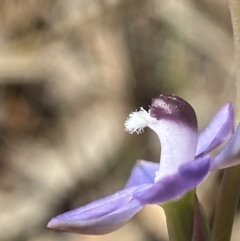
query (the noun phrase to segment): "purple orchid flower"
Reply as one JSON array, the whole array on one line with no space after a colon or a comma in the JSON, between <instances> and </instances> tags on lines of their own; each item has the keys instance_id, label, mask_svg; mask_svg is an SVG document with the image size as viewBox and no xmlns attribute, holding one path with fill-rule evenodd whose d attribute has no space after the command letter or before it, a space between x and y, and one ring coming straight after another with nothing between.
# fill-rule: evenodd
<instances>
[{"instance_id":1,"label":"purple orchid flower","mask_svg":"<svg viewBox=\"0 0 240 241\"><path fill-rule=\"evenodd\" d=\"M234 122L234 116L232 104L228 103L222 107L205 130L198 136L197 120L195 112L191 105L184 100L174 95L162 95L153 99L150 109L147 113L142 107L139 112L132 112L125 123L125 130L131 133L141 133L146 126L155 131L159 138L161 143L161 160L160 164L146 161L138 161L133 169L130 177L124 189L112 195L84 206L60 215L52 219L48 224L49 228L70 232L85 234L103 234L111 232L119 228L132 218L145 204L156 204L165 202L179 198L202 182L209 172L235 165L240 163L239 153L240 149L240 126L233 134ZM231 137L229 141L216 157L213 157L208 153L226 140Z\"/></svg>"}]
</instances>

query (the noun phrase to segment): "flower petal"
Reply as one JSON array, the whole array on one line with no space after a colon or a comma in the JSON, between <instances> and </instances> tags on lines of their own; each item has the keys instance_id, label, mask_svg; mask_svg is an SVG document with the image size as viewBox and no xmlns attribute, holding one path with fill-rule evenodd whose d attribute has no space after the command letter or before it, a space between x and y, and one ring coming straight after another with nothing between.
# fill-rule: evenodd
<instances>
[{"instance_id":1,"label":"flower petal","mask_svg":"<svg viewBox=\"0 0 240 241\"><path fill-rule=\"evenodd\" d=\"M103 234L111 232L119 228L127 222L134 215L143 207L138 201L133 199L132 195L133 195L135 191L143 189L143 186L138 186L126 189L125 189L112 195L84 206L68 212L62 214L52 219L48 224L48 228L50 228L68 232L84 234Z\"/></svg>"},{"instance_id":2,"label":"flower petal","mask_svg":"<svg viewBox=\"0 0 240 241\"><path fill-rule=\"evenodd\" d=\"M139 185L146 184L150 184L154 183L154 180L157 172L159 168L159 164L157 163L141 160L135 164L135 165L133 169L126 185L125 188L127 188Z\"/></svg>"},{"instance_id":3,"label":"flower petal","mask_svg":"<svg viewBox=\"0 0 240 241\"><path fill-rule=\"evenodd\" d=\"M210 156L205 156L197 159L193 161L183 164L179 169L178 173L174 175L171 175L160 180L154 184L145 189L135 193L133 197L140 201L143 204L148 204L159 203L172 200L180 197L188 191L193 188L197 186L205 177L208 173L210 168L211 158Z\"/></svg>"},{"instance_id":4,"label":"flower petal","mask_svg":"<svg viewBox=\"0 0 240 241\"><path fill-rule=\"evenodd\" d=\"M151 117L156 118L157 122L152 123L152 122L147 123L148 127L155 131L159 138L161 143L161 159L158 172L156 176L156 180L160 180L166 176L173 175L178 172L179 167L184 163L191 161L195 158L196 149L198 141L198 135L197 120L195 112L192 106L187 102L179 97L172 95L160 95L159 97L152 99L151 108L149 112Z\"/></svg>"},{"instance_id":5,"label":"flower petal","mask_svg":"<svg viewBox=\"0 0 240 241\"><path fill-rule=\"evenodd\" d=\"M232 133L234 126L234 113L232 104L229 102L220 109L220 110L215 116L211 122L206 128L200 135L198 141L196 156L201 155L203 155L209 152L215 148L223 142Z\"/></svg>"},{"instance_id":6,"label":"flower petal","mask_svg":"<svg viewBox=\"0 0 240 241\"><path fill-rule=\"evenodd\" d=\"M240 164L240 126L239 124L236 130L231 138L227 144L213 160L212 163L211 167L211 171L213 171L219 169L225 168L239 164Z\"/></svg>"}]
</instances>

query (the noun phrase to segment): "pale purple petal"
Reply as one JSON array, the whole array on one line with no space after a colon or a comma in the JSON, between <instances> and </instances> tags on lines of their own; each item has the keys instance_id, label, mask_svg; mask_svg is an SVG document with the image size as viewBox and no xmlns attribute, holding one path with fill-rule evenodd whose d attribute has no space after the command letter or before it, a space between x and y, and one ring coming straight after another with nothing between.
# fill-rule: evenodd
<instances>
[{"instance_id":1,"label":"pale purple petal","mask_svg":"<svg viewBox=\"0 0 240 241\"><path fill-rule=\"evenodd\" d=\"M126 188L143 184L150 184L154 183L154 179L158 170L159 166L159 164L157 163L141 160L135 164L127 183L125 187Z\"/></svg>"},{"instance_id":2,"label":"pale purple petal","mask_svg":"<svg viewBox=\"0 0 240 241\"><path fill-rule=\"evenodd\" d=\"M48 228L50 228L68 232L83 234L90 234L95 235L108 233L113 231L119 228L132 218L142 207L139 201L133 199L132 195L137 191L144 189L146 187L140 186L125 189L112 195L84 206L60 215L52 219L48 224Z\"/></svg>"},{"instance_id":3,"label":"pale purple petal","mask_svg":"<svg viewBox=\"0 0 240 241\"><path fill-rule=\"evenodd\" d=\"M196 154L196 156L205 154L209 152L215 148L219 145L224 141L232 134L234 126L234 113L232 104L229 102L220 109L206 129L201 133L198 140L198 144Z\"/></svg>"},{"instance_id":4,"label":"pale purple petal","mask_svg":"<svg viewBox=\"0 0 240 241\"><path fill-rule=\"evenodd\" d=\"M152 102L150 112L151 117L157 118L157 122L147 124L148 127L155 131L159 138L161 143L161 151L160 164L156 179L159 180L169 175L174 175L182 164L191 161L195 158L196 149L198 141L198 135L197 120L195 112L191 105L187 102L179 97L172 95L160 95L159 97L152 99Z\"/></svg>"},{"instance_id":5,"label":"pale purple petal","mask_svg":"<svg viewBox=\"0 0 240 241\"><path fill-rule=\"evenodd\" d=\"M158 181L158 182L154 184L149 186L146 190L141 190L135 194L134 193L134 197L138 200L143 204L149 204L160 203L171 200L179 198L191 189L196 187L200 182L202 182L205 177L208 173L210 168L211 158L210 156L205 156L199 158L195 160L184 164L179 168L179 172L174 175L171 175Z\"/></svg>"},{"instance_id":6,"label":"pale purple petal","mask_svg":"<svg viewBox=\"0 0 240 241\"><path fill-rule=\"evenodd\" d=\"M71 211L62 214L54 218L48 223L48 227L54 229L69 232L84 234L96 235L108 233L114 231L119 228L131 219L138 211L142 209L143 205L161 203L181 198L185 193L194 188L203 181L209 171L230 166L240 163L240 126L236 131L226 146L217 156L214 160L206 154L215 148L228 138L232 134L234 123L234 116L232 104L228 103L221 108L208 127L198 137L197 121L195 112L191 105L184 100L174 95L162 95L153 99L150 110L148 112L142 109L138 112L132 113L125 124L125 129L131 133L135 132L140 133L144 128L148 127L155 131L161 142L161 164L144 161L139 161L134 167L127 183L124 189L112 195ZM196 154L197 158L193 160Z\"/></svg>"},{"instance_id":7,"label":"pale purple petal","mask_svg":"<svg viewBox=\"0 0 240 241\"><path fill-rule=\"evenodd\" d=\"M240 164L240 126L239 124L236 130L230 140L227 144L214 159L212 162L211 168L211 172L212 171L220 169L225 168L239 164Z\"/></svg>"}]
</instances>

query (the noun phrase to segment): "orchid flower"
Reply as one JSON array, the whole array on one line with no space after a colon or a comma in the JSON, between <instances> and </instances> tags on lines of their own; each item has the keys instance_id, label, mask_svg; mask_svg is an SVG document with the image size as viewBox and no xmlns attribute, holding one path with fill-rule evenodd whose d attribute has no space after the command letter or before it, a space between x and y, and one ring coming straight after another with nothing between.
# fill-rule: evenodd
<instances>
[{"instance_id":1,"label":"orchid flower","mask_svg":"<svg viewBox=\"0 0 240 241\"><path fill-rule=\"evenodd\" d=\"M199 135L196 115L194 110L189 103L179 97L172 95L162 95L153 99L149 111L145 111L142 107L139 112L132 112L125 123L125 130L131 133L141 133L146 126L152 129L159 137L161 144L161 153L160 164L147 161L138 161L133 169L130 177L124 189L114 194L84 206L65 213L53 218L48 224L49 228L70 232L85 234L92 234L97 235L111 232L119 228L127 222L140 210L147 204L157 204L179 199L190 190L193 189L203 181L209 172L239 164L240 161L238 157L240 149L240 126L233 134L234 122L234 116L232 104L229 102L222 107L205 130ZM217 156L213 157L208 153L230 138L230 139Z\"/></svg>"}]
</instances>

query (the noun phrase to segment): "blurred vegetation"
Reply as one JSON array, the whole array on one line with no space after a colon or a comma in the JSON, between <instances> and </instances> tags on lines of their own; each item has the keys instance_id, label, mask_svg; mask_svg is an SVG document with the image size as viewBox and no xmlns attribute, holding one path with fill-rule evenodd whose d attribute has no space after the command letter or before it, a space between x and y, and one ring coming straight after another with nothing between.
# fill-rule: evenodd
<instances>
[{"instance_id":1,"label":"blurred vegetation","mask_svg":"<svg viewBox=\"0 0 240 241\"><path fill-rule=\"evenodd\" d=\"M123 123L130 112L141 107L148 108L152 98L162 93L174 93L189 101L195 109L199 118L199 129L203 129L220 106L229 100L234 100L235 95L233 78L234 68L232 30L227 2L222 0L218 1L172 0L74 0L70 1L56 0L1 0L0 5L0 172L0 232L3 241L82 240L94 240L167 240L164 216L159 207L148 207L141 212L126 226L115 233L99 237L83 236L51 231L45 228L47 222L53 216L114 192L122 187L137 159L159 161L159 142L154 134L147 130L144 134L131 136L124 132ZM202 186L199 193L210 218L213 212L215 197L212 193L218 186L218 175L212 175ZM240 218L237 216L233 239L238 241L239 233L237 229Z\"/></svg>"}]
</instances>

